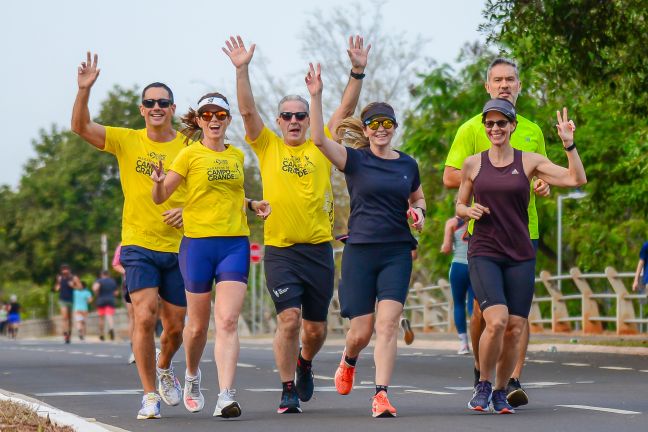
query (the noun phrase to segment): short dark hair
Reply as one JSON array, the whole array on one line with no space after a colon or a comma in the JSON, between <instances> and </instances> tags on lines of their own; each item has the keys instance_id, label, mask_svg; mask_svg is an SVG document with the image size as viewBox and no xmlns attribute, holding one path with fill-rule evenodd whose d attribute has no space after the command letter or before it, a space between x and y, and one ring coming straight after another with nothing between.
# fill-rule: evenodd
<instances>
[{"instance_id":1,"label":"short dark hair","mask_svg":"<svg viewBox=\"0 0 648 432\"><path fill-rule=\"evenodd\" d=\"M100 274L101 274L102 277L109 277L110 275L109 271L105 270L102 270Z\"/></svg>"},{"instance_id":2,"label":"short dark hair","mask_svg":"<svg viewBox=\"0 0 648 432\"><path fill-rule=\"evenodd\" d=\"M173 104L174 98L173 93L171 89L165 84L160 82L153 82L145 87L142 92L141 98L144 100L146 91L150 88L163 88L168 92L169 98Z\"/></svg>"},{"instance_id":3,"label":"short dark hair","mask_svg":"<svg viewBox=\"0 0 648 432\"><path fill-rule=\"evenodd\" d=\"M503 64L511 66L514 68L516 77L519 81L519 75L517 63L513 60L509 58L503 57L498 57L493 60L490 64L487 69L486 79L488 82L492 68L498 65Z\"/></svg>"}]
</instances>

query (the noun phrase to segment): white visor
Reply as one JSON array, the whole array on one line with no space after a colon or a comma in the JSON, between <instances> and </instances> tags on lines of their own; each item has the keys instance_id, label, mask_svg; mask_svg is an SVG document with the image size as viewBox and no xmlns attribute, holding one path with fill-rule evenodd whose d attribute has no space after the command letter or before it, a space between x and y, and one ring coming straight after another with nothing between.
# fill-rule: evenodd
<instances>
[{"instance_id":1,"label":"white visor","mask_svg":"<svg viewBox=\"0 0 648 432\"><path fill-rule=\"evenodd\" d=\"M197 111L199 111L204 107L212 105L215 106L222 108L228 111L229 112L230 111L230 107L228 103L223 99L219 97L209 97L200 101L198 105Z\"/></svg>"}]
</instances>

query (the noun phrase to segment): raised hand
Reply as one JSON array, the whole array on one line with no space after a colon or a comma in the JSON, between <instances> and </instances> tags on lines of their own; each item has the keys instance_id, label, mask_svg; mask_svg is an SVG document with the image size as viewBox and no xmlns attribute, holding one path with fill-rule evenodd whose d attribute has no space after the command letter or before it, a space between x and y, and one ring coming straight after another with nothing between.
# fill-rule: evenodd
<instances>
[{"instance_id":1,"label":"raised hand","mask_svg":"<svg viewBox=\"0 0 648 432\"><path fill-rule=\"evenodd\" d=\"M231 36L230 39L225 41L226 47L222 48L223 52L229 57L235 67L237 68L248 65L251 61L253 56L256 45L253 43L248 51L240 35L235 37Z\"/></svg>"},{"instance_id":2,"label":"raised hand","mask_svg":"<svg viewBox=\"0 0 648 432\"><path fill-rule=\"evenodd\" d=\"M152 164L150 164L152 169L152 171L150 175L151 179L156 183L162 183L166 177L162 161L160 160L158 165Z\"/></svg>"},{"instance_id":3,"label":"raised hand","mask_svg":"<svg viewBox=\"0 0 648 432\"><path fill-rule=\"evenodd\" d=\"M88 89L92 87L98 77L100 73L100 69L97 68L98 62L98 54L91 55L91 52L87 51L87 60L82 62L78 68L78 85L80 89Z\"/></svg>"},{"instance_id":4,"label":"raised hand","mask_svg":"<svg viewBox=\"0 0 648 432\"><path fill-rule=\"evenodd\" d=\"M354 36L349 37L349 47L347 50L353 69L357 69L364 70L367 64L368 54L371 48L371 43L365 49L363 38L357 34L354 39Z\"/></svg>"},{"instance_id":5,"label":"raised hand","mask_svg":"<svg viewBox=\"0 0 648 432\"><path fill-rule=\"evenodd\" d=\"M468 209L467 214L471 219L478 220L485 214L490 214L490 212L489 208L481 205L477 203L475 203L470 207Z\"/></svg>"},{"instance_id":6,"label":"raised hand","mask_svg":"<svg viewBox=\"0 0 648 432\"><path fill-rule=\"evenodd\" d=\"M563 109L562 116L559 110L556 112L557 116L557 131L565 147L569 146L573 143L574 139L574 132L576 127L573 121L568 119L568 115L566 106Z\"/></svg>"},{"instance_id":7,"label":"raised hand","mask_svg":"<svg viewBox=\"0 0 648 432\"><path fill-rule=\"evenodd\" d=\"M323 89L323 84L321 78L321 67L319 63L317 65L316 70L312 63L309 63L309 70L305 78L305 81L308 89L311 96L321 94Z\"/></svg>"},{"instance_id":8,"label":"raised hand","mask_svg":"<svg viewBox=\"0 0 648 432\"><path fill-rule=\"evenodd\" d=\"M262 201L255 201L255 206L254 204L255 212L256 216L260 217L261 219L266 220L267 218L271 213L271 207L268 201L264 200L260 200Z\"/></svg>"}]
</instances>

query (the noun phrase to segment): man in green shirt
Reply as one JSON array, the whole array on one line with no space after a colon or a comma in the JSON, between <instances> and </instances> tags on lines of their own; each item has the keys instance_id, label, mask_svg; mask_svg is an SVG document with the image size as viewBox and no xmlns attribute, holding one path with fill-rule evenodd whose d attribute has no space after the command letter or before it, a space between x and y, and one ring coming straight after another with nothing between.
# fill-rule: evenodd
<instances>
[{"instance_id":1,"label":"man in green shirt","mask_svg":"<svg viewBox=\"0 0 648 432\"><path fill-rule=\"evenodd\" d=\"M461 182L461 169L466 158L489 149L491 145L482 123L482 114L481 112L459 127L446 160L443 178L444 185L449 188L458 188ZM521 89L517 65L514 61L504 58L495 58L488 67L485 88L491 98L504 98L515 104ZM539 153L546 156L544 137L538 125L518 114L517 118L518 124L510 139L512 147L523 151ZM516 366L507 389L508 403L515 407L528 404L528 397L520 385L519 381L526 354L529 337L529 328L527 324L520 341L521 348ZM531 192L528 210L530 238L537 251L539 235L537 211L535 205L535 195L544 196L549 195L549 187L543 180L537 179L531 185ZM475 381L479 380L479 339L485 327L479 306L476 302L471 320L470 329L475 361ZM472 233L474 221L470 220L468 231Z\"/></svg>"}]
</instances>

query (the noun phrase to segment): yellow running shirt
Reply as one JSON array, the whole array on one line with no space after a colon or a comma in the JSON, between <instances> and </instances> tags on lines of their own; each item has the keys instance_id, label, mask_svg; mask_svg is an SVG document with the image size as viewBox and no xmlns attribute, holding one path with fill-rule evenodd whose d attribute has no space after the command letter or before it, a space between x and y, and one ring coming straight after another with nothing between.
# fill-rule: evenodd
<instances>
[{"instance_id":1,"label":"yellow running shirt","mask_svg":"<svg viewBox=\"0 0 648 432\"><path fill-rule=\"evenodd\" d=\"M245 212L244 175L244 155L241 150L231 145L227 145L224 151L218 152L205 147L201 142L182 149L169 168L183 177L187 192L183 215L185 236L192 238L198 238L220 236L248 236L250 233Z\"/></svg>"},{"instance_id":2,"label":"yellow running shirt","mask_svg":"<svg viewBox=\"0 0 648 432\"><path fill-rule=\"evenodd\" d=\"M465 159L470 156L483 152L491 147L491 143L486 134L484 125L482 123L482 114L480 113L460 126L450 149L445 165L461 170ZM534 123L518 114L516 130L512 133L510 142L512 147L521 151L537 153L546 156L545 142L541 129ZM532 183L528 210L530 239L539 239L538 218L535 203L535 195L533 189ZM470 220L468 229L471 234L474 222Z\"/></svg>"},{"instance_id":3,"label":"yellow running shirt","mask_svg":"<svg viewBox=\"0 0 648 432\"><path fill-rule=\"evenodd\" d=\"M124 196L124 204L122 222L122 246L134 245L160 252L178 252L183 230L174 228L164 223L162 213L170 209L184 206L185 189L183 185L171 198L161 205L156 205L152 199L153 182L150 176L152 170L150 163L158 164L161 159L167 171L171 162L185 146L185 137L178 132L174 140L162 143L152 141L148 137L145 129L136 130L124 128L106 127L105 151L114 154L117 158L120 171L120 179Z\"/></svg>"},{"instance_id":4,"label":"yellow running shirt","mask_svg":"<svg viewBox=\"0 0 648 432\"><path fill-rule=\"evenodd\" d=\"M264 244L283 248L298 243L316 244L331 241L334 214L331 181L331 163L315 145L311 139L298 146L289 146L276 134L265 126L257 139L253 141L246 137L247 141L251 146L258 157L263 185L264 197L272 206L272 215L264 223ZM326 128L326 133L330 138L330 132Z\"/></svg>"}]
</instances>

